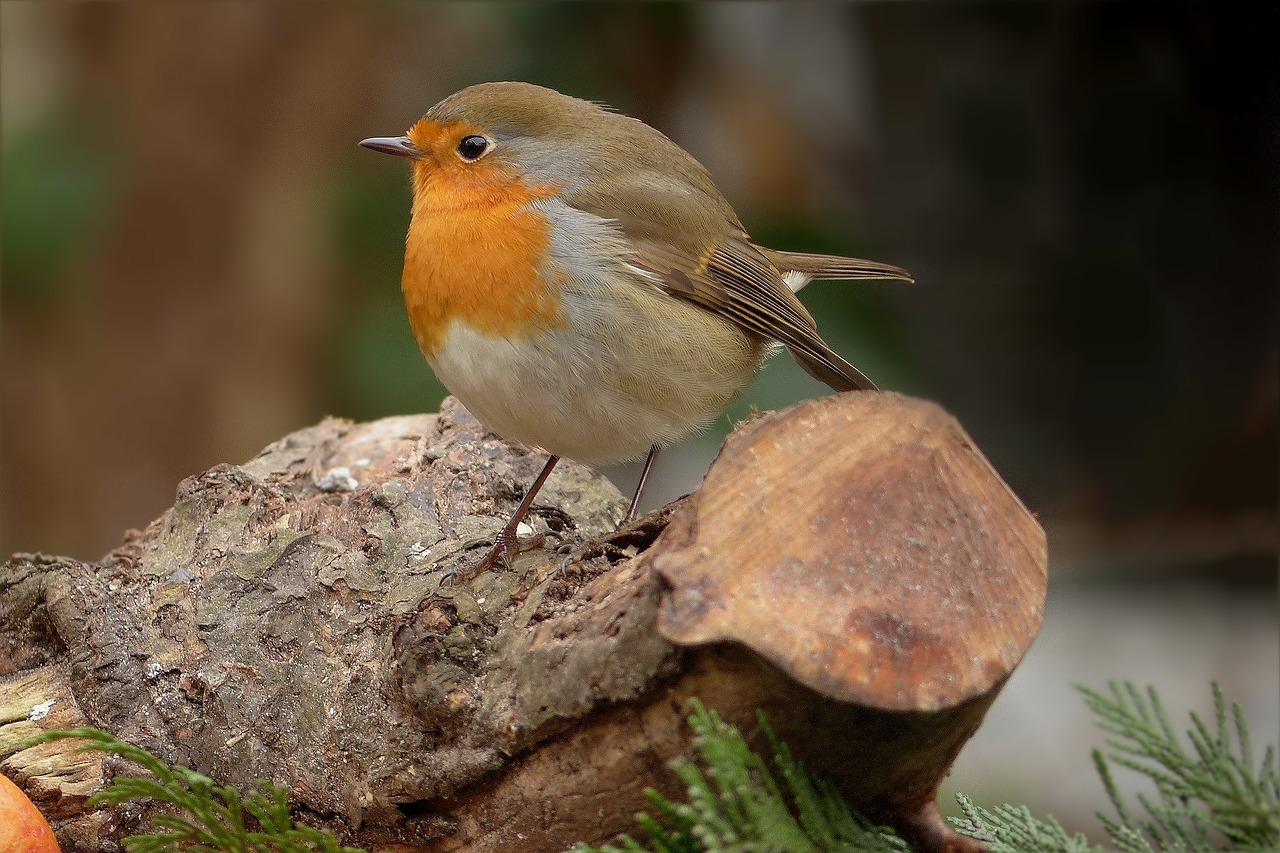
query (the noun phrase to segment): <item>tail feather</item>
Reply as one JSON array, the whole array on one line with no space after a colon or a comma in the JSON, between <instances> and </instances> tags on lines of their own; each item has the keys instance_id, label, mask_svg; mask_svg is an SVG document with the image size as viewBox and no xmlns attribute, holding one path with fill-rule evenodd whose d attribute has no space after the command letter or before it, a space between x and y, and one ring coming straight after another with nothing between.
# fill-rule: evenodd
<instances>
[{"instance_id":1,"label":"tail feather","mask_svg":"<svg viewBox=\"0 0 1280 853\"><path fill-rule=\"evenodd\" d=\"M784 273L795 273L801 278L800 287L811 280L880 280L913 283L914 279L905 269L891 264L842 256L774 250L763 250L776 267ZM787 276L789 283L796 276Z\"/></svg>"}]
</instances>

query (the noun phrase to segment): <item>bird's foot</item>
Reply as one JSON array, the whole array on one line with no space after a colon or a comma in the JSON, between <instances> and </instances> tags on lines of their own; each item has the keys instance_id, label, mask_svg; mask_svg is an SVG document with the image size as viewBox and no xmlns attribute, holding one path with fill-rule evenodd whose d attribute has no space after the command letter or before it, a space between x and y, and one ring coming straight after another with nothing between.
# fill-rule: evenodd
<instances>
[{"instance_id":1,"label":"bird's foot","mask_svg":"<svg viewBox=\"0 0 1280 853\"><path fill-rule=\"evenodd\" d=\"M442 580L442 585L449 585L458 580L469 580L501 563L506 569L512 569L519 554L540 548L550 539L561 539L560 533L548 528L521 539L519 535L519 526L525 522L521 521L515 525L508 524L493 538L492 545L480 559L470 566L449 572ZM482 538L466 543L463 547L464 551L487 541Z\"/></svg>"}]
</instances>

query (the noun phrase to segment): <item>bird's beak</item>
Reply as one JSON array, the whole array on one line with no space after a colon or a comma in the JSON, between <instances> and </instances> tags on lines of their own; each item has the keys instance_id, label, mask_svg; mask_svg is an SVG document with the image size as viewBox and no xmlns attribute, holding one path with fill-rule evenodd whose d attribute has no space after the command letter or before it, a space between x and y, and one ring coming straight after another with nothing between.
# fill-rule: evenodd
<instances>
[{"instance_id":1,"label":"bird's beak","mask_svg":"<svg viewBox=\"0 0 1280 853\"><path fill-rule=\"evenodd\" d=\"M377 137L364 139L358 144L372 150L404 157L415 160L424 157L424 152L417 148L408 137L402 136L400 137Z\"/></svg>"}]
</instances>

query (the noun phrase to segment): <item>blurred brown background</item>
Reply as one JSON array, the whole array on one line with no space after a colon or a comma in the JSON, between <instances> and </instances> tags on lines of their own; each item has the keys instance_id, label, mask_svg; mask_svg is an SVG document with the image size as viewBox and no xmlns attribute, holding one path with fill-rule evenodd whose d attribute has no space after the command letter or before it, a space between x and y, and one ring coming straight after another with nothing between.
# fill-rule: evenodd
<instances>
[{"instance_id":1,"label":"blurred brown background","mask_svg":"<svg viewBox=\"0 0 1280 853\"><path fill-rule=\"evenodd\" d=\"M150 3L50 4L2 2L2 413L0 421L0 552L36 550L94 560L168 507L180 479L220 462L245 460L271 440L330 414L362 419L435 408L442 393L411 339L397 289L409 199L405 165L355 147L363 136L398 134L438 99L474 81L522 78L609 103L664 130L706 164L757 239L786 248L848 252L904 264L918 277L917 286L818 283L803 294L829 341L885 387L936 399L954 413L1049 530L1054 583L1046 632L957 771L955 785L982 800L1014 799L1072 820L1104 802L1072 728L1092 736L1069 682L1124 677L1160 685L1174 707L1204 706L1210 677L1244 700L1264 741L1276 731L1277 400L1280 395L1280 162L1280 86L1274 54L1278 7L1199 3L625 4ZM733 417L825 392L785 357L776 359L716 432L663 456L654 501L692 490Z\"/></svg>"}]
</instances>

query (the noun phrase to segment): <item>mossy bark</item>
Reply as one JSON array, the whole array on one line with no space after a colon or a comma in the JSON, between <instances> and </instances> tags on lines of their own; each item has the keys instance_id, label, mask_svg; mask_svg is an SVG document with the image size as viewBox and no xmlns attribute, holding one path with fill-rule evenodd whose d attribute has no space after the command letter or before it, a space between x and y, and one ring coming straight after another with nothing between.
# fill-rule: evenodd
<instances>
[{"instance_id":1,"label":"mossy bark","mask_svg":"<svg viewBox=\"0 0 1280 853\"><path fill-rule=\"evenodd\" d=\"M289 786L300 817L333 828L345 842L385 850L554 851L632 828L646 785L671 789L667 763L688 749L683 720L695 696L752 732L754 708L763 707L815 766L840 778L855 801L938 850L957 840L945 831L930 843L932 792L1033 635L1043 595L1043 556L981 553L1001 566L977 566L970 542L958 550L980 571L1021 572L1029 583L1008 590L1031 615L1003 638L997 664L972 651L938 663L982 659L982 680L950 673L973 688L911 701L834 693L776 646L745 636L685 639L661 622L711 588L705 577L686 587L678 565L719 563L731 574L744 555L698 547L698 541L724 541L725 524L753 524L749 511L714 520L702 512L723 499L713 489L614 531L625 501L602 477L581 466L561 464L536 503L532 527L548 542L519 556L514 566L469 577L466 573L542 464L542 456L500 442L451 400L439 414L393 418L366 424L330 420L277 441L243 466L220 466L181 483L172 509L96 564L20 553L0 568L0 767L17 778L47 812L68 849L117 849L119 838L144 828L151 806L86 814L84 799L122 769L115 762L72 752L68 741L17 752L17 744L44 729L92 724L223 782L248 786L261 777ZM918 417L893 395L839 395L824 406L871 406L861 416ZM778 457L711 488L756 490L759 483L797 475ZM878 655L841 617L829 620L829 654ZM796 420L773 415L766 441L814 421L812 411ZM739 466L756 438L728 445L716 467ZM1025 536L1035 523L1014 500L1002 519ZM856 584L858 567L828 553L826 561ZM994 629L961 620L957 627L988 643ZM808 512L789 498L768 512ZM848 477L858 459L846 458L831 476ZM935 685L947 672L909 675ZM902 609L901 596L885 595L885 606ZM798 523L791 540L816 535ZM796 618L779 599L778 620ZM837 594L828 607L838 617L844 604ZM886 796L910 783L910 798ZM686 606L680 630L693 631ZM955 584L973 583L962 569Z\"/></svg>"}]
</instances>

